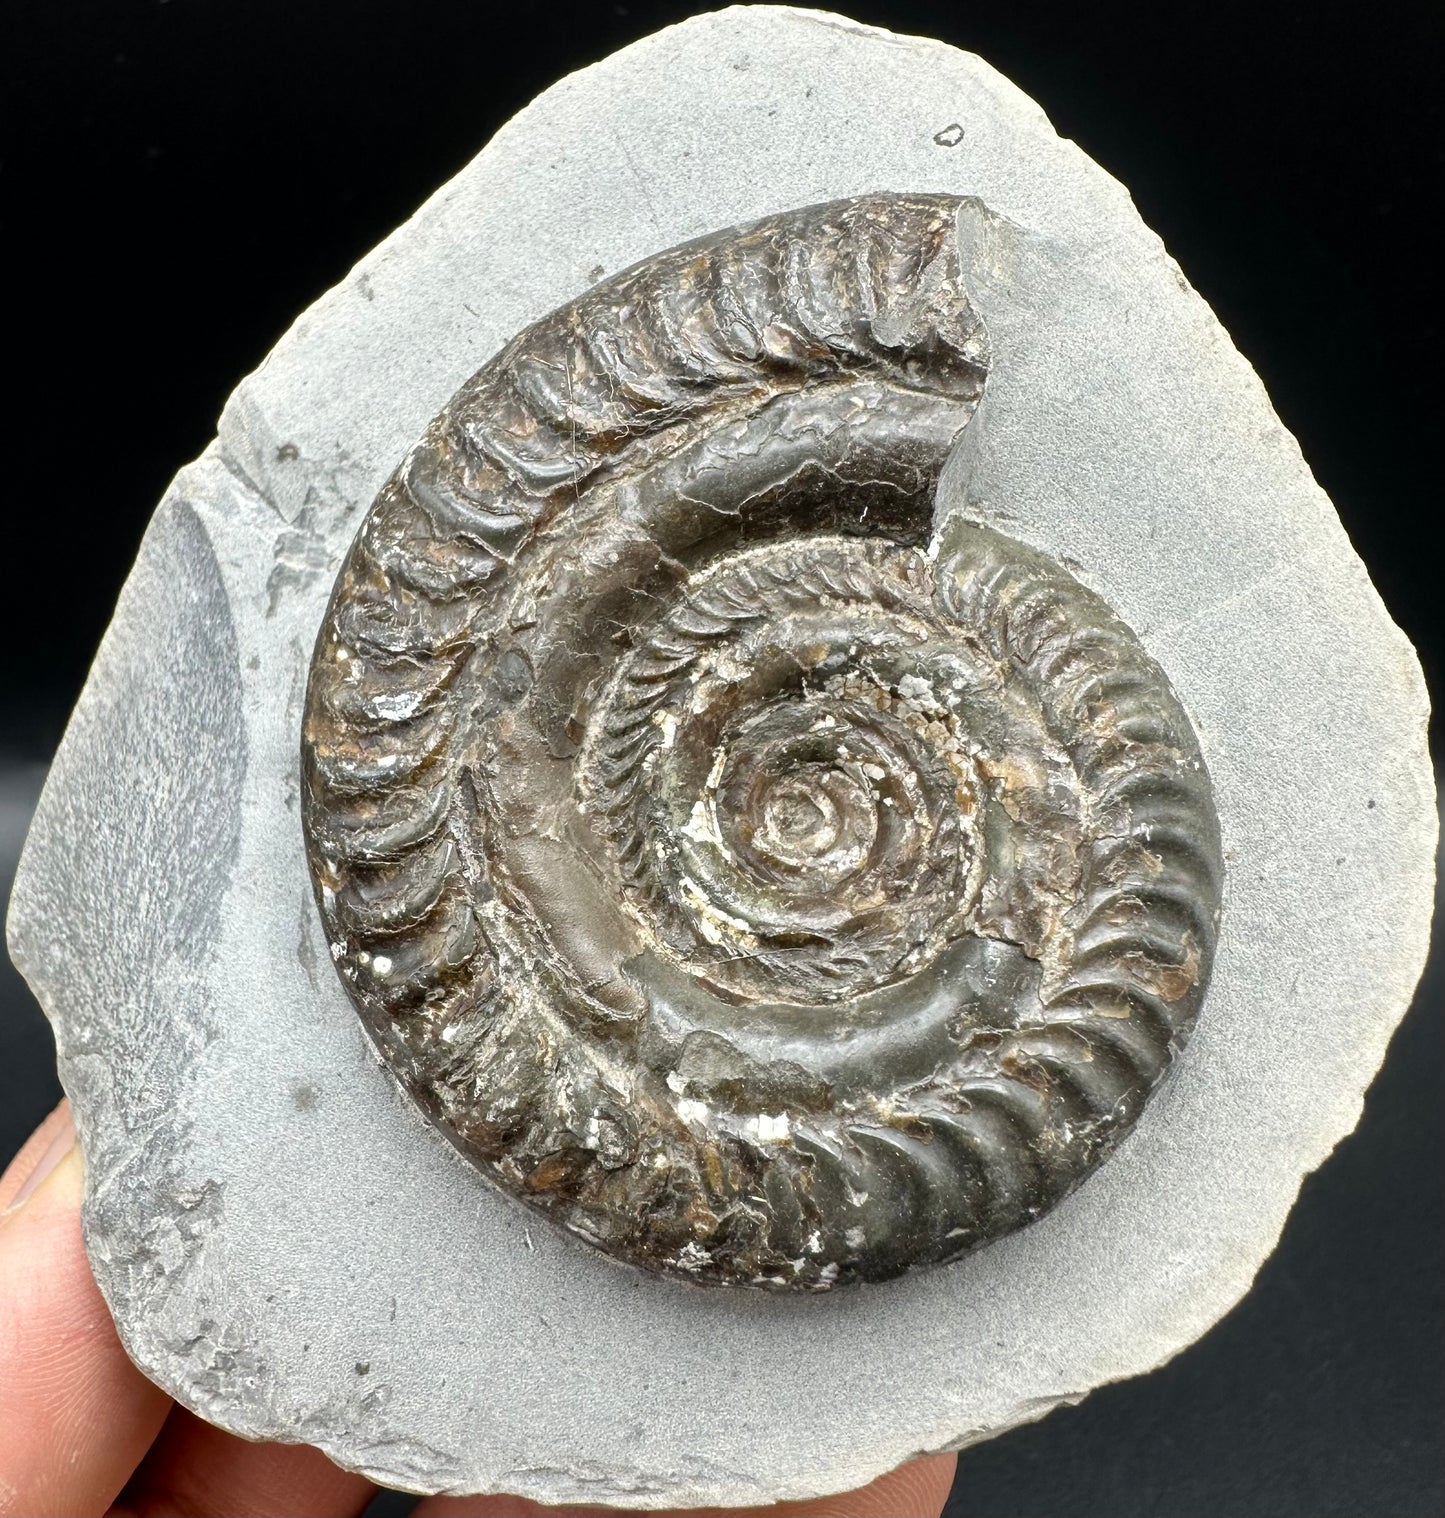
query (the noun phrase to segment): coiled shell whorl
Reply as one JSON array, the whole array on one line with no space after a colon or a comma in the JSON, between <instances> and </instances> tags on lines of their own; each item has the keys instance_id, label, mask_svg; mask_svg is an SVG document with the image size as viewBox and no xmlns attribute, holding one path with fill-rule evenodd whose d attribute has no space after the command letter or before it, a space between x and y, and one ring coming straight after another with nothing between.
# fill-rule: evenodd
<instances>
[{"instance_id":1,"label":"coiled shell whorl","mask_svg":"<svg viewBox=\"0 0 1445 1518\"><path fill-rule=\"evenodd\" d=\"M1186 1038L1203 996L1215 939L1222 867L1210 786L1193 732L1164 675L1103 602L1047 556L976 522L933 523L933 494L942 464L979 403L990 361L985 332L962 287L951 196L879 194L787 213L656 255L522 332L463 386L377 497L341 571L313 657L303 736L304 825L321 914L347 991L394 1073L455 1144L492 1178L617 1258L703 1282L817 1289L948 1259L1027 1222L1078 1184L1128 1128Z\"/></svg>"}]
</instances>

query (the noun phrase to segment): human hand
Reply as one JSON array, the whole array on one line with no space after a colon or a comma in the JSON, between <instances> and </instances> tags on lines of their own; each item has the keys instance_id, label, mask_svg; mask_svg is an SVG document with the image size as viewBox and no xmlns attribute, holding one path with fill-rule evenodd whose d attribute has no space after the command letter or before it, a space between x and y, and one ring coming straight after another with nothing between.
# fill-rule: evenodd
<instances>
[{"instance_id":1,"label":"human hand","mask_svg":"<svg viewBox=\"0 0 1445 1518\"><path fill-rule=\"evenodd\" d=\"M67 1106L63 1102L34 1134L0 1178L0 1515L224 1515L228 1517L360 1515L378 1489L368 1479L342 1470L308 1446L251 1443L216 1429L178 1406L135 1368L125 1354L84 1256L79 1217L84 1171ZM940 1514L952 1481L956 1457L944 1454L915 1461L852 1493L761 1508L713 1510L738 1518L765 1513L778 1518L925 1518ZM511 1497L429 1498L415 1506L415 1518L504 1518L556 1514L580 1518L617 1512L600 1506L554 1508ZM671 1518L705 1518L701 1512Z\"/></svg>"}]
</instances>

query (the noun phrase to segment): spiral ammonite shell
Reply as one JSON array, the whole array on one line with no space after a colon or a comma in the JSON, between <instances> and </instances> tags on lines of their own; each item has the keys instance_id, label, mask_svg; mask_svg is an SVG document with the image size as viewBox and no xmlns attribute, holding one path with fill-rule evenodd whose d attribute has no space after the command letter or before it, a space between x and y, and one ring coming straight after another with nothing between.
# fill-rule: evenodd
<instances>
[{"instance_id":1,"label":"spiral ammonite shell","mask_svg":"<svg viewBox=\"0 0 1445 1518\"><path fill-rule=\"evenodd\" d=\"M376 499L340 574L315 650L304 729L305 831L322 914L348 994L396 1075L455 1144L491 1177L615 1257L703 1282L817 1289L948 1259L1022 1225L1076 1186L1128 1128L1186 1038L1204 992L1216 933L1222 864L1210 785L1191 726L1160 669L1106 604L1043 554L974 521L934 522L933 493L943 462L980 401L990 361L985 331L961 284L954 197L883 193L776 216L656 255L522 332L459 391Z\"/></svg>"}]
</instances>

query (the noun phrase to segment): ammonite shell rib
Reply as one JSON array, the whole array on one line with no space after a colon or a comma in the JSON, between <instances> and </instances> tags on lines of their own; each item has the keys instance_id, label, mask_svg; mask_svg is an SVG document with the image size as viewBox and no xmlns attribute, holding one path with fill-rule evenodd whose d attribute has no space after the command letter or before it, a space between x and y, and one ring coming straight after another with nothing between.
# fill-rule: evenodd
<instances>
[{"instance_id":1,"label":"ammonite shell rib","mask_svg":"<svg viewBox=\"0 0 1445 1518\"><path fill-rule=\"evenodd\" d=\"M958 269L954 197L879 194L774 216L649 258L523 332L462 388L379 495L343 568L316 647L303 737L307 844L334 958L352 999L395 1073L452 1140L492 1177L619 1259L703 1281L817 1289L949 1258L1027 1222L1077 1184L1129 1126L1189 1032L1208 978L1220 894L1219 844L1209 784L1190 725L1159 669L1105 604L1044 555L978 523L932 521L938 471L982 396L990 351Z\"/></svg>"}]
</instances>

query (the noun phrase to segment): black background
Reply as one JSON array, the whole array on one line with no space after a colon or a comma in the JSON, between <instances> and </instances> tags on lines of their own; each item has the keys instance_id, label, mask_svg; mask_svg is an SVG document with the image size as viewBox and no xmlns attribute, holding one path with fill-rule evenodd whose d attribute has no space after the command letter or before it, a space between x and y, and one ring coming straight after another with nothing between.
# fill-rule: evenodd
<instances>
[{"instance_id":1,"label":"black background","mask_svg":"<svg viewBox=\"0 0 1445 1518\"><path fill-rule=\"evenodd\" d=\"M702 6L339 0L12 0L0 22L8 366L0 715L0 868L8 878L30 804L153 506L174 469L205 447L225 397L299 312L470 158L506 118L555 78ZM1116 175L1260 373L1390 605L1441 690L1440 421L1440 106L1445 10L1436 3L1149 3L976 0L974 4L851 4L854 18L939 37L983 55L1042 104L1057 127ZM1306 1185L1281 1245L1244 1303L1171 1366L964 1454L950 1512L982 1518L1432 1517L1445 1507L1441 1476L1440 969L1438 959L1369 1096L1361 1128ZM0 966L0 1159L9 1154L58 1096L44 1024L17 977Z\"/></svg>"}]
</instances>

